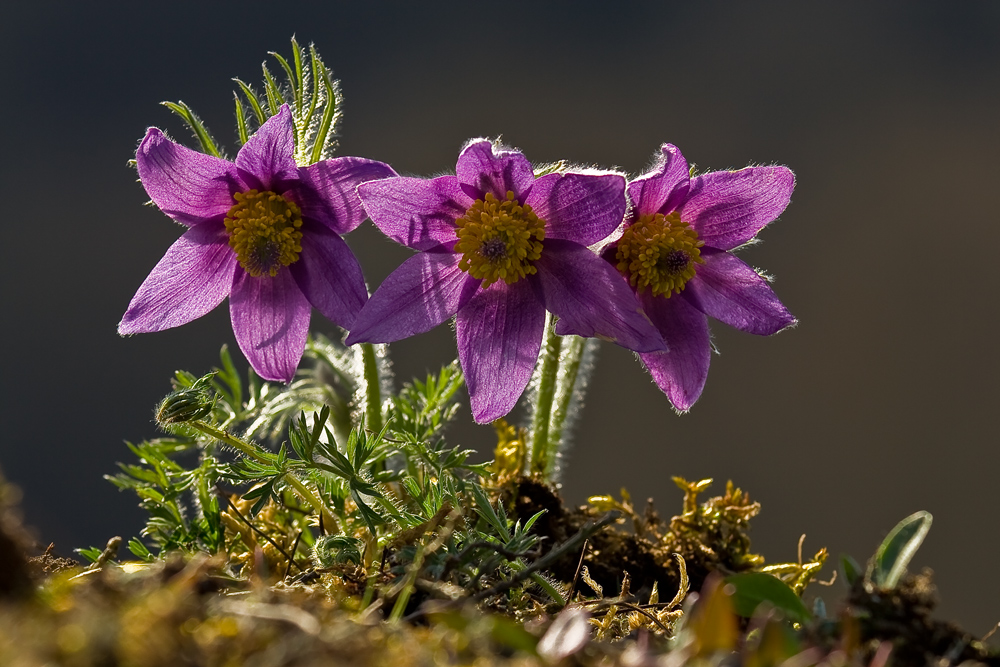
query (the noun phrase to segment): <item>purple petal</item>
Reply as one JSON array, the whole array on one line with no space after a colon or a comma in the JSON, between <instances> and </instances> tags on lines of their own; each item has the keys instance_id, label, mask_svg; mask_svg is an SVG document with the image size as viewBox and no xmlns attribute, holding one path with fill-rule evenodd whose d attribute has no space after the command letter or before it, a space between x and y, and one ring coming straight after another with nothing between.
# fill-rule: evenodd
<instances>
[{"instance_id":1,"label":"purple petal","mask_svg":"<svg viewBox=\"0 0 1000 667\"><path fill-rule=\"evenodd\" d=\"M392 168L382 162L354 157L342 157L327 160L299 169L300 185L296 188L303 217L320 222L339 234L345 234L356 228L368 217L356 191L358 185L364 182L396 176Z\"/></svg>"},{"instance_id":2,"label":"purple petal","mask_svg":"<svg viewBox=\"0 0 1000 667\"><path fill-rule=\"evenodd\" d=\"M546 238L564 239L588 246L608 237L622 222L626 207L626 200L624 196L625 179L617 174L594 175L553 173L538 179L525 201L546 224Z\"/></svg>"},{"instance_id":3,"label":"purple petal","mask_svg":"<svg viewBox=\"0 0 1000 667\"><path fill-rule=\"evenodd\" d=\"M761 335L770 335L796 323L795 319L778 299L766 281L741 260L727 252L703 248L702 256L707 262L696 267L696 274L681 293L693 305L706 314L745 332Z\"/></svg>"},{"instance_id":4,"label":"purple petal","mask_svg":"<svg viewBox=\"0 0 1000 667\"><path fill-rule=\"evenodd\" d=\"M534 262L538 273L531 279L539 288L547 309L560 317L555 330L560 335L573 334L586 337L599 337L638 352L653 352L667 349L661 336L643 313L635 295L624 278L609 264L579 244L559 239L546 239L540 260Z\"/></svg>"},{"instance_id":5,"label":"purple petal","mask_svg":"<svg viewBox=\"0 0 1000 667\"><path fill-rule=\"evenodd\" d=\"M123 335L164 330L185 324L206 314L220 304L230 292L237 261L236 255L229 246L225 229L220 225L200 225L189 230L175 242L145 280L133 298L117 330Z\"/></svg>"},{"instance_id":6,"label":"purple petal","mask_svg":"<svg viewBox=\"0 0 1000 667\"><path fill-rule=\"evenodd\" d=\"M669 352L640 353L640 358L650 372L656 385L665 393L676 410L684 412L690 409L700 396L706 381L710 362L711 348L707 316L677 295L670 298L654 297L647 291L639 297L645 311L662 335L669 348Z\"/></svg>"},{"instance_id":7,"label":"purple petal","mask_svg":"<svg viewBox=\"0 0 1000 667\"><path fill-rule=\"evenodd\" d=\"M689 165L678 148L670 144L663 144L652 169L629 183L627 191L634 207L635 216L648 215L659 213L668 214L677 208L686 198L689 181Z\"/></svg>"},{"instance_id":8,"label":"purple petal","mask_svg":"<svg viewBox=\"0 0 1000 667\"><path fill-rule=\"evenodd\" d=\"M508 285L501 281L477 292L458 312L456 326L457 342L460 361L468 387L473 415L477 423L488 423L509 413L528 384L539 353L545 321L545 311L527 280Z\"/></svg>"},{"instance_id":9,"label":"purple petal","mask_svg":"<svg viewBox=\"0 0 1000 667\"><path fill-rule=\"evenodd\" d=\"M692 179L688 200L682 205L682 219L690 223L707 245L724 250L729 250L749 242L765 226L776 219L788 205L795 183L794 174L785 167L752 167L733 172L711 172Z\"/></svg>"},{"instance_id":10,"label":"purple petal","mask_svg":"<svg viewBox=\"0 0 1000 667\"><path fill-rule=\"evenodd\" d=\"M489 140L478 140L467 145L461 152L457 162L456 174L460 183L472 189L476 198L482 198L486 193L491 193L501 201L505 199L507 191L513 191L517 199L523 202L523 196L527 194L535 181L532 167L525 157L518 151L495 148Z\"/></svg>"},{"instance_id":11,"label":"purple petal","mask_svg":"<svg viewBox=\"0 0 1000 667\"><path fill-rule=\"evenodd\" d=\"M359 313L346 343L350 345L361 342L389 343L429 330L453 316L469 299L481 283L457 267L461 256L439 247L440 251L422 252L408 259L386 278Z\"/></svg>"},{"instance_id":12,"label":"purple petal","mask_svg":"<svg viewBox=\"0 0 1000 667\"><path fill-rule=\"evenodd\" d=\"M358 194L374 224L385 234L399 243L418 250L427 250L441 244L451 247L457 242L455 220L464 215L473 203L473 199L463 192L457 178L453 176L444 176L433 179L399 177L365 183L358 187Z\"/></svg>"},{"instance_id":13,"label":"purple petal","mask_svg":"<svg viewBox=\"0 0 1000 667\"><path fill-rule=\"evenodd\" d=\"M298 170L294 158L294 128L290 110L287 105L283 105L277 114L269 118L247 142L240 150L236 159L236 166L256 178L262 190L271 190L281 185L298 179Z\"/></svg>"},{"instance_id":14,"label":"purple petal","mask_svg":"<svg viewBox=\"0 0 1000 667\"><path fill-rule=\"evenodd\" d=\"M155 204L166 214L178 222L190 226L215 218L221 219L235 203L233 194L245 188L238 178L236 164L192 150L169 140L159 129L150 128L140 144L136 157L138 174L145 190Z\"/></svg>"},{"instance_id":15,"label":"purple petal","mask_svg":"<svg viewBox=\"0 0 1000 667\"><path fill-rule=\"evenodd\" d=\"M368 295L361 268L354 254L343 240L335 233L320 225L312 225L303 234L300 259L289 267L298 287L313 306L329 319L345 329L350 329L357 315L366 302Z\"/></svg>"},{"instance_id":16,"label":"purple petal","mask_svg":"<svg viewBox=\"0 0 1000 667\"><path fill-rule=\"evenodd\" d=\"M235 336L242 351L258 375L267 380L288 382L292 379L305 347L311 311L309 302L297 286L290 271L280 270L276 276L253 277L242 270L237 270L230 298L231 319Z\"/></svg>"}]
</instances>

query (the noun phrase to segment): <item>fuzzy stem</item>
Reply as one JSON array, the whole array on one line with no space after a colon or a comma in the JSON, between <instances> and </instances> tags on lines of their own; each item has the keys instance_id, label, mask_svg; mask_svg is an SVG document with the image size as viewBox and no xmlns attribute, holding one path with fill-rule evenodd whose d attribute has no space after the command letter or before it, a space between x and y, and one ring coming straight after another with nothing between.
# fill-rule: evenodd
<instances>
[{"instance_id":1,"label":"fuzzy stem","mask_svg":"<svg viewBox=\"0 0 1000 667\"><path fill-rule=\"evenodd\" d=\"M562 373L558 379L558 387L556 393L555 408L551 418L549 438L558 450L563 441L563 431L575 391L587 340L578 336L569 336L567 340L566 350L562 360ZM549 468L545 472L549 474L556 462L553 458L549 463Z\"/></svg>"},{"instance_id":2,"label":"fuzzy stem","mask_svg":"<svg viewBox=\"0 0 1000 667\"><path fill-rule=\"evenodd\" d=\"M377 434L381 432L383 426L382 415L381 380L374 346L370 343L361 343L364 373L366 401L365 405L366 425L368 429Z\"/></svg>"},{"instance_id":3,"label":"fuzzy stem","mask_svg":"<svg viewBox=\"0 0 1000 667\"><path fill-rule=\"evenodd\" d=\"M254 445L200 420L196 420L186 423L191 427L224 443L231 446L247 456L261 463L268 464L274 463ZM334 516L326 506L308 486L292 474L286 474L284 478L312 507L317 512L321 514L326 528L329 532L337 532L338 523Z\"/></svg>"},{"instance_id":4,"label":"fuzzy stem","mask_svg":"<svg viewBox=\"0 0 1000 667\"><path fill-rule=\"evenodd\" d=\"M543 347L540 372L531 432L532 443L530 463L532 473L545 475L549 467L549 429L556 382L558 373L562 339L554 332L554 324L550 324L546 329Z\"/></svg>"}]
</instances>

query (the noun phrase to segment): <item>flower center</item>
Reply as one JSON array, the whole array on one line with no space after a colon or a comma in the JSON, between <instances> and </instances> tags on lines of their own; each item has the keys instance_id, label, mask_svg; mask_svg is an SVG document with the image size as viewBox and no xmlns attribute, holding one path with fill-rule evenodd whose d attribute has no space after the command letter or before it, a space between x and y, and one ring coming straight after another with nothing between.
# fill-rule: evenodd
<instances>
[{"instance_id":1,"label":"flower center","mask_svg":"<svg viewBox=\"0 0 1000 667\"><path fill-rule=\"evenodd\" d=\"M626 228L617 245L617 268L639 292L649 287L654 296L663 295L668 298L675 293L680 293L695 274L695 265L705 263L700 256L700 249L704 244L693 229L675 213L665 216L658 213L639 217L638 221Z\"/></svg>"},{"instance_id":2,"label":"flower center","mask_svg":"<svg viewBox=\"0 0 1000 667\"><path fill-rule=\"evenodd\" d=\"M482 287L487 287L501 279L510 284L537 272L532 262L540 258L545 234L543 221L538 218L529 205L520 205L512 191L508 191L505 201L500 201L491 194L486 194L484 199L477 199L463 217L456 219L458 240L454 248L455 252L463 253L458 268L483 281Z\"/></svg>"},{"instance_id":3,"label":"flower center","mask_svg":"<svg viewBox=\"0 0 1000 667\"><path fill-rule=\"evenodd\" d=\"M229 236L229 244L237 254L238 260L243 269L254 278L266 274L274 277L282 266L287 266L298 260L301 251L302 221L299 207L284 197L271 191L258 192L255 188L246 192L234 194L236 204L228 211L224 223Z\"/></svg>"}]
</instances>

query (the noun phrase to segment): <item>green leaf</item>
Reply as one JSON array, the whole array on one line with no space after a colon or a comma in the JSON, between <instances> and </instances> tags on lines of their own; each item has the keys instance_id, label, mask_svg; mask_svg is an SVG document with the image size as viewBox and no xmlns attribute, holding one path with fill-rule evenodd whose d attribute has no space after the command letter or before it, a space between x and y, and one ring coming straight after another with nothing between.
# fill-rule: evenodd
<instances>
[{"instance_id":1,"label":"green leaf","mask_svg":"<svg viewBox=\"0 0 1000 667\"><path fill-rule=\"evenodd\" d=\"M246 144L249 138L249 129L246 121L244 108L242 103L239 98L238 94L234 92L235 115L239 140L241 146Z\"/></svg>"},{"instance_id":2,"label":"green leaf","mask_svg":"<svg viewBox=\"0 0 1000 667\"><path fill-rule=\"evenodd\" d=\"M932 524L932 515L925 511L918 511L903 520L894 527L879 547L869 567L867 578L881 588L892 589L897 585L911 559L923 542Z\"/></svg>"},{"instance_id":3,"label":"green leaf","mask_svg":"<svg viewBox=\"0 0 1000 667\"><path fill-rule=\"evenodd\" d=\"M844 577L849 586L853 586L858 579L862 576L861 566L850 555L844 554L840 558L840 562Z\"/></svg>"},{"instance_id":4,"label":"green leaf","mask_svg":"<svg viewBox=\"0 0 1000 667\"><path fill-rule=\"evenodd\" d=\"M258 125L262 125L267 120L257 95L250 86L236 77L232 80L235 81L243 92L257 119Z\"/></svg>"},{"instance_id":5,"label":"green leaf","mask_svg":"<svg viewBox=\"0 0 1000 667\"><path fill-rule=\"evenodd\" d=\"M138 558L149 563L154 559L153 555L145 545L141 541L136 538L132 538L128 544L129 551Z\"/></svg>"},{"instance_id":6,"label":"green leaf","mask_svg":"<svg viewBox=\"0 0 1000 667\"><path fill-rule=\"evenodd\" d=\"M217 157L221 156L209 132L200 119L187 104L182 101L174 102L165 101L160 103L170 109L184 120L193 132L200 143L204 152Z\"/></svg>"},{"instance_id":7,"label":"green leaf","mask_svg":"<svg viewBox=\"0 0 1000 667\"><path fill-rule=\"evenodd\" d=\"M725 579L726 583L732 585L735 590L732 601L735 612L741 616L749 618L761 603L767 602L785 614L788 619L794 622L806 622L811 618L811 614L799 597L787 584L770 574L757 572L749 572L731 575Z\"/></svg>"},{"instance_id":8,"label":"green leaf","mask_svg":"<svg viewBox=\"0 0 1000 667\"><path fill-rule=\"evenodd\" d=\"M91 563L96 563L104 551L97 547L88 547L86 548L78 548L73 550Z\"/></svg>"}]
</instances>

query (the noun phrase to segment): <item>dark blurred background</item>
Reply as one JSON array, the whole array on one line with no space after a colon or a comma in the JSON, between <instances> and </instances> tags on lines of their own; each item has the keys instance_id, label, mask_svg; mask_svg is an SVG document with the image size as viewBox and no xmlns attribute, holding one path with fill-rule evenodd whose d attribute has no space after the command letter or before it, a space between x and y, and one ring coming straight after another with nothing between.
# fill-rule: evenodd
<instances>
[{"instance_id":1,"label":"dark blurred background","mask_svg":"<svg viewBox=\"0 0 1000 667\"><path fill-rule=\"evenodd\" d=\"M800 533L808 555L825 544L835 556L847 552L864 561L895 522L919 508L932 512L936 522L914 565L934 568L945 615L981 635L1000 619L997 512L997 296L1000 281L994 257L1000 240L1000 4L996 0L784 2L266 3L59 3L39 0L6 4L0 30L2 62L0 188L3 192L1 466L24 491L23 512L41 540L63 551L137 533L143 519L133 496L121 495L101 477L130 456L122 442L156 435L151 412L175 369L209 370L223 341L234 345L226 307L177 330L122 339L114 330L132 295L181 229L151 207L127 163L149 124L192 142L160 100L184 100L194 107L220 140L233 147L231 76L257 83L268 50L288 53L290 35L314 42L345 88L346 119L340 153L381 159L402 172L423 175L453 169L458 149L468 137L501 135L537 163L561 158L640 173L662 141L676 143L702 169L786 163L799 180L790 208L742 258L776 276L775 290L802 324L774 338L757 338L714 323L716 355L703 397L690 414L678 418L629 352L604 343L564 480L564 493L573 503L626 486L638 500L654 495L663 514L679 511L680 494L669 477L732 479L764 505L754 527L754 546L770 560L794 560ZM400 378L424 373L455 354L450 330L444 328L392 346ZM374 287L408 254L367 226L348 237ZM488 455L495 440L464 411L452 437ZM314 328L332 333L333 326L314 314ZM829 602L844 594L839 585L824 594Z\"/></svg>"}]
</instances>

